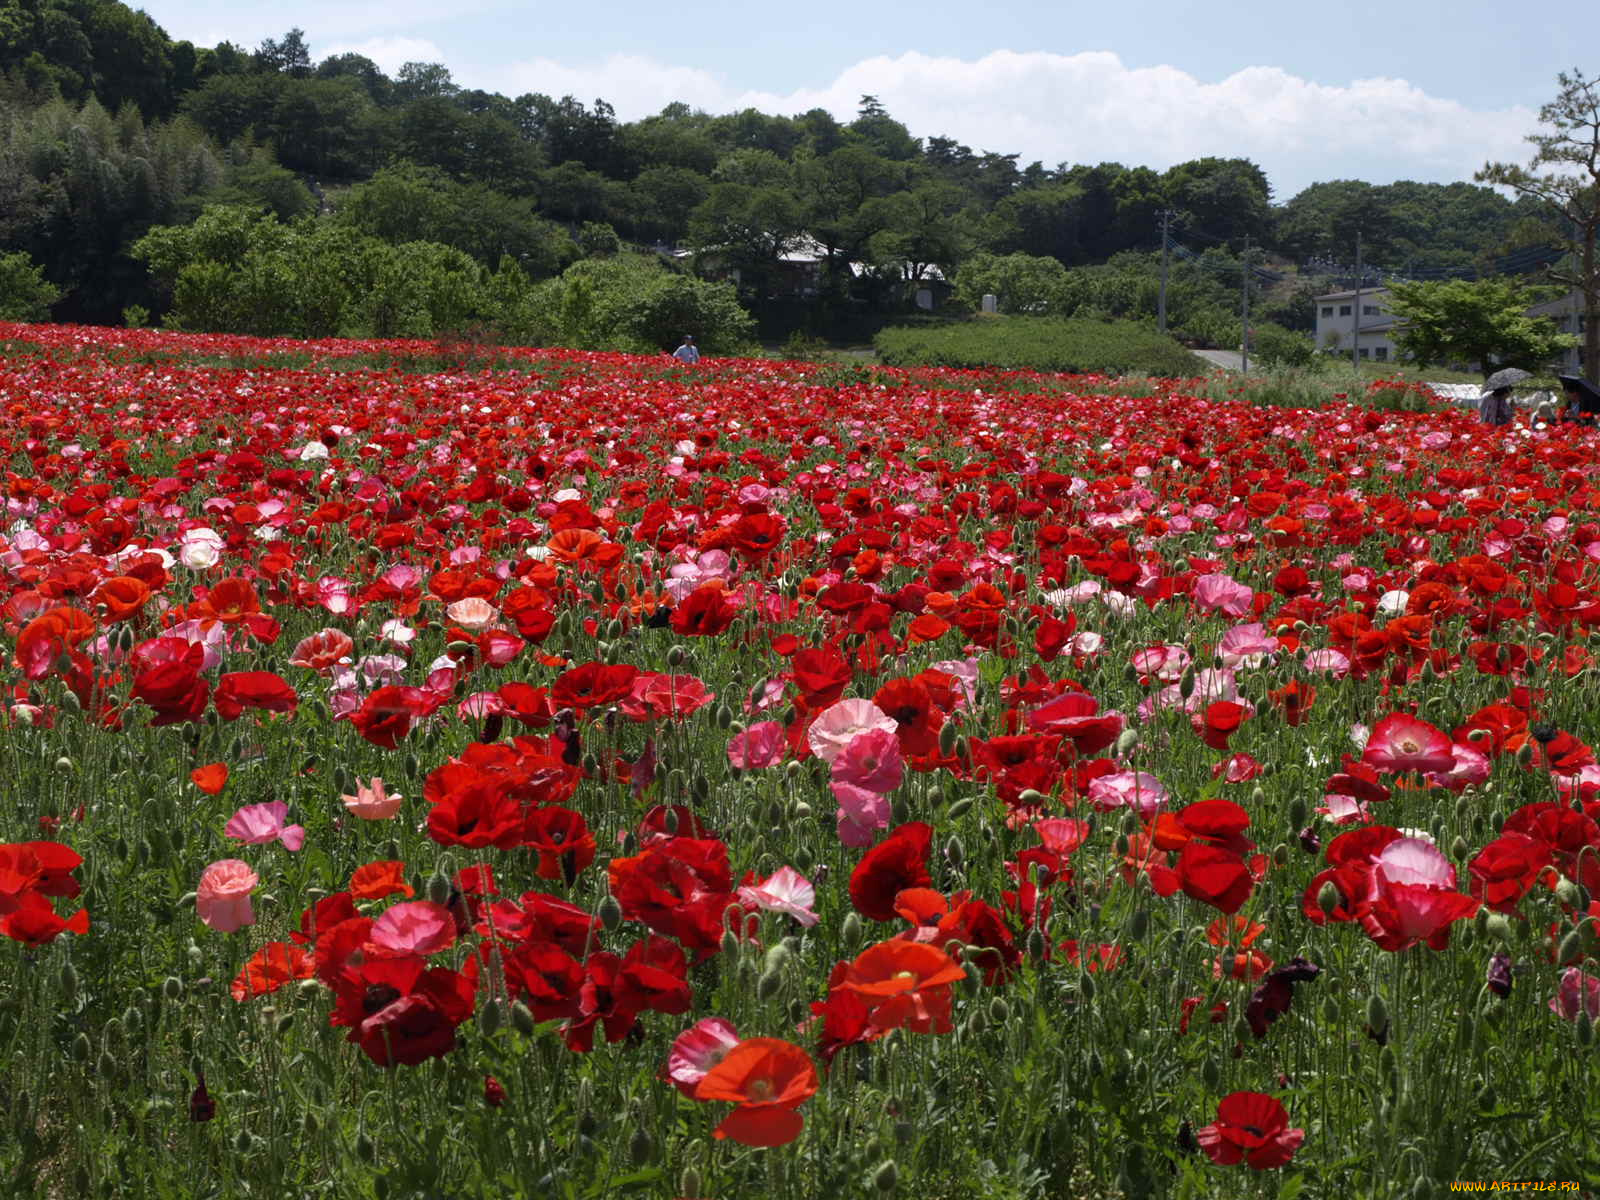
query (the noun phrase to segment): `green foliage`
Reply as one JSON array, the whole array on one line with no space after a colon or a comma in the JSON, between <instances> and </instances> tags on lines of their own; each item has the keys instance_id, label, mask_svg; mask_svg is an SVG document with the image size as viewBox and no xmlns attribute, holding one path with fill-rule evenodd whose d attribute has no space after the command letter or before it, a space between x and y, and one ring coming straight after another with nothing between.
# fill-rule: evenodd
<instances>
[{"instance_id":1,"label":"green foliage","mask_svg":"<svg viewBox=\"0 0 1600 1200\"><path fill-rule=\"evenodd\" d=\"M978 253L968 260L957 274L955 292L958 299L975 308L979 307L983 296L989 294L996 296L1000 312L1015 314L1059 311L1067 300L1068 270L1055 258L1019 253L1004 255Z\"/></svg>"},{"instance_id":2,"label":"green foliage","mask_svg":"<svg viewBox=\"0 0 1600 1200\"><path fill-rule=\"evenodd\" d=\"M1313 366L1318 358L1314 339L1306 334L1289 330L1275 323L1263 321L1251 324L1252 343L1251 350L1252 359L1264 367L1301 369Z\"/></svg>"},{"instance_id":3,"label":"green foliage","mask_svg":"<svg viewBox=\"0 0 1600 1200\"><path fill-rule=\"evenodd\" d=\"M892 366L993 367L1071 373L1137 374L1174 377L1203 375L1206 365L1171 339L1148 327L1134 322L1022 317L981 317L965 322L941 326L889 327L880 332L874 342L882 362Z\"/></svg>"},{"instance_id":4,"label":"green foliage","mask_svg":"<svg viewBox=\"0 0 1600 1200\"><path fill-rule=\"evenodd\" d=\"M171 328L287 336L434 337L492 317L482 268L462 251L436 243L417 241L391 245L336 223L306 219L287 225L238 207L212 206L193 225L158 227L131 248L172 295L166 323Z\"/></svg>"},{"instance_id":5,"label":"green foliage","mask_svg":"<svg viewBox=\"0 0 1600 1200\"><path fill-rule=\"evenodd\" d=\"M654 256L623 254L606 258L582 260L568 268L559 279L550 281L530 291L518 310L529 323L543 322L552 342L585 348L625 350L646 353L670 350L686 332L694 335L703 354L724 355L748 352L753 346L754 324L730 284L702 280L668 271Z\"/></svg>"},{"instance_id":6,"label":"green foliage","mask_svg":"<svg viewBox=\"0 0 1600 1200\"><path fill-rule=\"evenodd\" d=\"M43 272L24 252L0 253L0 320L35 322L48 320L50 307L60 298L61 292L44 279Z\"/></svg>"},{"instance_id":7,"label":"green foliage","mask_svg":"<svg viewBox=\"0 0 1600 1200\"><path fill-rule=\"evenodd\" d=\"M1520 366L1533 371L1545 366L1576 341L1571 336L1559 333L1549 318L1529 317L1525 310L1537 299L1534 290L1505 279L1399 283L1392 285L1390 307L1398 322L1394 340L1402 354L1421 363L1463 361L1474 363L1486 374L1499 367Z\"/></svg>"}]
</instances>

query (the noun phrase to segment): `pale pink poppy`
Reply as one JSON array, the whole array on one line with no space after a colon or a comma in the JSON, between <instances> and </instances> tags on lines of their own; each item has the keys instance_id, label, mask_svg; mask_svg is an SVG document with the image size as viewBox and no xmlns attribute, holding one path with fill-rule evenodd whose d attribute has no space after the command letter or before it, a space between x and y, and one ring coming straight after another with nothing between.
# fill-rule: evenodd
<instances>
[{"instance_id":1,"label":"pale pink poppy","mask_svg":"<svg viewBox=\"0 0 1600 1200\"><path fill-rule=\"evenodd\" d=\"M1168 792L1155 776L1141 771L1123 771L1094 778L1090 783L1088 792L1091 803L1098 811L1110 811L1120 808L1131 809L1146 820L1153 817L1168 799Z\"/></svg>"},{"instance_id":2,"label":"pale pink poppy","mask_svg":"<svg viewBox=\"0 0 1600 1200\"><path fill-rule=\"evenodd\" d=\"M399 902L386 910L374 923L368 936L372 944L395 953L425 957L448 948L455 942L455 922L450 910L430 900Z\"/></svg>"},{"instance_id":3,"label":"pale pink poppy","mask_svg":"<svg viewBox=\"0 0 1600 1200\"><path fill-rule=\"evenodd\" d=\"M783 725L776 721L764 721L751 726L743 732L732 736L727 747L728 762L734 767L741 769L759 769L772 766L782 761L786 747L786 737Z\"/></svg>"},{"instance_id":4,"label":"pale pink poppy","mask_svg":"<svg viewBox=\"0 0 1600 1200\"><path fill-rule=\"evenodd\" d=\"M696 1087L708 1072L717 1065L742 1041L733 1025L723 1018L712 1017L701 1020L676 1038L668 1055L667 1078L685 1095L693 1097Z\"/></svg>"},{"instance_id":5,"label":"pale pink poppy","mask_svg":"<svg viewBox=\"0 0 1600 1200\"><path fill-rule=\"evenodd\" d=\"M445 614L454 624L472 633L480 632L490 627L499 616L498 610L483 597L470 596L451 603L445 607Z\"/></svg>"},{"instance_id":6,"label":"pale pink poppy","mask_svg":"<svg viewBox=\"0 0 1600 1200\"><path fill-rule=\"evenodd\" d=\"M1305 655L1304 662L1305 670L1313 672L1324 672L1334 678L1342 678L1347 675L1350 668L1350 659L1338 650L1329 648L1311 651Z\"/></svg>"},{"instance_id":7,"label":"pale pink poppy","mask_svg":"<svg viewBox=\"0 0 1600 1200\"><path fill-rule=\"evenodd\" d=\"M356 795L343 795L341 798L347 810L356 817L367 820L383 820L391 818L398 812L404 799L403 795L387 793L382 777L373 777L370 784L357 783Z\"/></svg>"},{"instance_id":8,"label":"pale pink poppy","mask_svg":"<svg viewBox=\"0 0 1600 1200\"><path fill-rule=\"evenodd\" d=\"M1600 978L1594 977L1575 967L1569 967L1562 974L1558 990L1548 1003L1551 1011L1567 1020L1575 1021L1581 1011L1585 1011L1592 1021L1600 1021Z\"/></svg>"},{"instance_id":9,"label":"pale pink poppy","mask_svg":"<svg viewBox=\"0 0 1600 1200\"><path fill-rule=\"evenodd\" d=\"M1372 730L1361 761L1384 772L1446 772L1453 768L1455 761L1449 738L1433 725L1404 713L1393 713L1381 719Z\"/></svg>"},{"instance_id":10,"label":"pale pink poppy","mask_svg":"<svg viewBox=\"0 0 1600 1200\"><path fill-rule=\"evenodd\" d=\"M249 844L264 844L279 840L291 852L300 850L304 842L306 830L298 824L285 824L288 808L285 802L274 801L241 807L228 822L224 830L225 836Z\"/></svg>"},{"instance_id":11,"label":"pale pink poppy","mask_svg":"<svg viewBox=\"0 0 1600 1200\"><path fill-rule=\"evenodd\" d=\"M259 877L247 863L236 859L227 859L212 863L203 872L196 892L196 910L202 922L215 931L230 933L256 922L249 895L259 882Z\"/></svg>"},{"instance_id":12,"label":"pale pink poppy","mask_svg":"<svg viewBox=\"0 0 1600 1200\"><path fill-rule=\"evenodd\" d=\"M854 737L832 762L831 777L833 782L853 785L883 795L900 786L904 776L904 762L898 738L894 732L875 728Z\"/></svg>"},{"instance_id":13,"label":"pale pink poppy","mask_svg":"<svg viewBox=\"0 0 1600 1200\"><path fill-rule=\"evenodd\" d=\"M1195 607L1203 611L1218 611L1236 618L1251 614L1254 595L1252 589L1224 574L1215 573L1203 576L1196 580L1193 588L1192 597Z\"/></svg>"},{"instance_id":14,"label":"pale pink poppy","mask_svg":"<svg viewBox=\"0 0 1600 1200\"><path fill-rule=\"evenodd\" d=\"M809 927L818 923L819 918L813 910L815 895L813 884L793 868L788 865L781 867L760 884L740 886L739 896L742 901L765 911L784 913L793 917L803 925Z\"/></svg>"},{"instance_id":15,"label":"pale pink poppy","mask_svg":"<svg viewBox=\"0 0 1600 1200\"><path fill-rule=\"evenodd\" d=\"M477 692L469 696L457 706L457 715L466 720L482 720L492 715L503 714L507 709L502 697L497 692Z\"/></svg>"},{"instance_id":16,"label":"pale pink poppy","mask_svg":"<svg viewBox=\"0 0 1600 1200\"><path fill-rule=\"evenodd\" d=\"M885 796L847 783L833 783L830 788L839 805L836 824L838 836L843 844L852 847L864 847L870 845L876 832L888 826L891 814L890 804Z\"/></svg>"},{"instance_id":17,"label":"pale pink poppy","mask_svg":"<svg viewBox=\"0 0 1600 1200\"><path fill-rule=\"evenodd\" d=\"M963 702L962 707L969 707L976 703L980 673L979 660L976 656L960 660L942 660L930 664L931 669L953 676L960 685Z\"/></svg>"},{"instance_id":18,"label":"pale pink poppy","mask_svg":"<svg viewBox=\"0 0 1600 1200\"><path fill-rule=\"evenodd\" d=\"M1374 859L1372 879L1375 887L1385 883L1413 885L1443 888L1455 888L1457 873L1435 844L1428 840L1416 837L1404 837L1389 843Z\"/></svg>"},{"instance_id":19,"label":"pale pink poppy","mask_svg":"<svg viewBox=\"0 0 1600 1200\"><path fill-rule=\"evenodd\" d=\"M1091 825L1086 821L1070 818L1042 818L1033 822L1033 828L1038 834L1045 849L1060 855L1070 854L1082 845L1091 832Z\"/></svg>"},{"instance_id":20,"label":"pale pink poppy","mask_svg":"<svg viewBox=\"0 0 1600 1200\"><path fill-rule=\"evenodd\" d=\"M830 766L856 736L874 729L884 730L893 735L898 727L896 722L868 699L846 699L838 702L823 711L810 725L807 732L808 743L813 753Z\"/></svg>"},{"instance_id":21,"label":"pale pink poppy","mask_svg":"<svg viewBox=\"0 0 1600 1200\"><path fill-rule=\"evenodd\" d=\"M1177 683L1189 666L1189 652L1180 646L1176 646L1169 645L1149 646L1133 654L1133 669L1149 678L1165 683Z\"/></svg>"},{"instance_id":22,"label":"pale pink poppy","mask_svg":"<svg viewBox=\"0 0 1600 1200\"><path fill-rule=\"evenodd\" d=\"M1277 639L1265 634L1260 622L1233 627L1224 633L1218 644L1218 653L1227 668L1257 668L1274 655L1278 648Z\"/></svg>"}]
</instances>

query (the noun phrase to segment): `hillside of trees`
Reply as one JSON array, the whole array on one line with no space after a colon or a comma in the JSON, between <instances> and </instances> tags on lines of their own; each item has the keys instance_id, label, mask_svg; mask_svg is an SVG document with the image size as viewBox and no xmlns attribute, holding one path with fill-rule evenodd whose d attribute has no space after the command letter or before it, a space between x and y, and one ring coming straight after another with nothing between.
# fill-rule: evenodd
<instances>
[{"instance_id":1,"label":"hillside of trees","mask_svg":"<svg viewBox=\"0 0 1600 1200\"><path fill-rule=\"evenodd\" d=\"M1528 211L1490 189L1466 184L1322 182L1278 204L1263 170L1246 159L1199 158L1162 171L1119 163L1046 165L904 126L869 95L848 123L826 112L706 114L675 102L641 121L621 122L605 100L501 95L459 87L444 64L408 63L392 77L358 54L316 59L299 29L252 49L174 41L147 16L113 0L7 0L0 4L0 254L25 253L59 295L50 310L57 319L116 323L130 309L163 317L181 305L177 272L150 257L217 205L210 227L253 231L260 262L290 244L416 246L414 269L461 277L466 262L482 295L528 292L584 261L634 251L698 250L699 258L661 254L651 273L694 270L736 283L738 298L770 337L795 328L830 334L908 311L920 285L974 301L998 262L1054 281L1039 304L1003 295L1003 308L1060 315L1152 317L1162 211L1173 214L1175 327L1200 339L1236 305L1243 247L1254 247L1254 264L1308 264L1300 284L1274 289L1265 314L1289 329L1310 327L1310 296L1350 258L1359 229L1368 262L1418 277L1494 269L1497 256L1527 241ZM787 256L803 248L819 262L799 287ZM214 267L239 274L250 257L241 243ZM502 311L485 303L456 313L494 318Z\"/></svg>"}]
</instances>

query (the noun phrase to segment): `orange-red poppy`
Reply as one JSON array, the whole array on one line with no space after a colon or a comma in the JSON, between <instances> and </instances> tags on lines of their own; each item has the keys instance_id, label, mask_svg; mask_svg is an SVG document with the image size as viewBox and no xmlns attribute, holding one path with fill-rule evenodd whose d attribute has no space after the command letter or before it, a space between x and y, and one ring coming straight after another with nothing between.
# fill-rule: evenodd
<instances>
[{"instance_id":1,"label":"orange-red poppy","mask_svg":"<svg viewBox=\"0 0 1600 1200\"><path fill-rule=\"evenodd\" d=\"M798 1047L781 1039L757 1038L742 1041L704 1075L696 1087L695 1098L701 1101L731 1101L738 1106L713 1132L718 1139L730 1138L743 1144L760 1147L776 1147L792 1141L800 1134L804 1122L796 1109L818 1091L818 1077L810 1057Z\"/></svg>"}]
</instances>

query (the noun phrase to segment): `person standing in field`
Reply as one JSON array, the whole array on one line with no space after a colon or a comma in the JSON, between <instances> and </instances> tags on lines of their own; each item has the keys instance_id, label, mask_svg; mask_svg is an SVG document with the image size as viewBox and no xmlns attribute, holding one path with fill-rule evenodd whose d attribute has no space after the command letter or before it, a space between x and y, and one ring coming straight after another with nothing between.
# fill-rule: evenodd
<instances>
[{"instance_id":1,"label":"person standing in field","mask_svg":"<svg viewBox=\"0 0 1600 1200\"><path fill-rule=\"evenodd\" d=\"M681 345L674 351L672 356L679 361L686 364L697 364L700 360L700 354L692 335L685 335Z\"/></svg>"}]
</instances>

